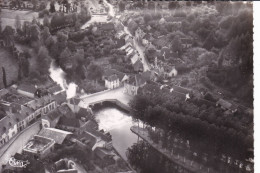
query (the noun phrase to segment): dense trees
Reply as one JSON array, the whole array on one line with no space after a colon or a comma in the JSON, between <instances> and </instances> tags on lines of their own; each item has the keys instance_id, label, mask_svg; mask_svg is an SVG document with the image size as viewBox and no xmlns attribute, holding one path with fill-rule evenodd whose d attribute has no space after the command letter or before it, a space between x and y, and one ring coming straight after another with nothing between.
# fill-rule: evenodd
<instances>
[{"instance_id":1,"label":"dense trees","mask_svg":"<svg viewBox=\"0 0 260 173\"><path fill-rule=\"evenodd\" d=\"M184 99L169 93L169 91L160 91L160 89L152 85L147 85L144 90L139 90L139 93L129 105L137 112L133 115L153 126L159 127L165 130L166 132L171 131L181 134L191 141L191 145L196 151L196 146L197 140L203 143L204 151L214 151L216 155L226 153L243 160L246 156L246 152L249 147L252 147L252 137L249 130L245 130L244 126L248 124L242 124L235 120L235 117L225 118L223 111L210 106L204 105L197 99L193 99L189 102L185 102ZM246 117L250 115L240 115L240 117ZM237 116L242 113L238 113Z\"/></svg>"},{"instance_id":2,"label":"dense trees","mask_svg":"<svg viewBox=\"0 0 260 173\"><path fill-rule=\"evenodd\" d=\"M45 47L41 46L43 47L40 47L38 54L37 60L38 66L38 70L40 73L40 74L44 75L49 73L49 69L51 61L51 59L49 55L48 51Z\"/></svg>"}]
</instances>

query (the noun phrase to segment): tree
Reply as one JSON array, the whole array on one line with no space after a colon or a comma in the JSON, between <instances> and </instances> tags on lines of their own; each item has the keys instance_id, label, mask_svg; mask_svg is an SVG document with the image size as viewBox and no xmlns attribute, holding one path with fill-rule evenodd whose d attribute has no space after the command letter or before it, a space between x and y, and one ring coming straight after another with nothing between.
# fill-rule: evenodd
<instances>
[{"instance_id":1,"label":"tree","mask_svg":"<svg viewBox=\"0 0 260 173\"><path fill-rule=\"evenodd\" d=\"M56 11L55 8L55 2L56 1L52 0L50 4L50 10L48 10L52 13L54 13Z\"/></svg>"},{"instance_id":2,"label":"tree","mask_svg":"<svg viewBox=\"0 0 260 173\"><path fill-rule=\"evenodd\" d=\"M6 68L2 67L3 78L3 82L5 89L7 86L6 73L5 69Z\"/></svg>"},{"instance_id":3,"label":"tree","mask_svg":"<svg viewBox=\"0 0 260 173\"><path fill-rule=\"evenodd\" d=\"M50 23L47 15L45 15L43 21L43 26L49 27L50 25Z\"/></svg>"},{"instance_id":4,"label":"tree","mask_svg":"<svg viewBox=\"0 0 260 173\"><path fill-rule=\"evenodd\" d=\"M101 67L97 65L93 64L90 64L87 68L87 78L91 80L100 80L102 76L102 74L103 72Z\"/></svg>"},{"instance_id":5,"label":"tree","mask_svg":"<svg viewBox=\"0 0 260 173\"><path fill-rule=\"evenodd\" d=\"M51 35L49 31L49 28L45 26L42 32L41 33L41 38L43 43L47 42L46 41Z\"/></svg>"},{"instance_id":6,"label":"tree","mask_svg":"<svg viewBox=\"0 0 260 173\"><path fill-rule=\"evenodd\" d=\"M175 9L180 7L180 6L179 2L175 1L171 1L170 3L169 1L168 7L170 10Z\"/></svg>"},{"instance_id":7,"label":"tree","mask_svg":"<svg viewBox=\"0 0 260 173\"><path fill-rule=\"evenodd\" d=\"M125 10L125 2L124 2L121 0L119 3L119 11L122 12Z\"/></svg>"},{"instance_id":8,"label":"tree","mask_svg":"<svg viewBox=\"0 0 260 173\"><path fill-rule=\"evenodd\" d=\"M15 27L17 31L20 31L21 29L21 21L19 16L17 15L16 14L15 21Z\"/></svg>"},{"instance_id":9,"label":"tree","mask_svg":"<svg viewBox=\"0 0 260 173\"><path fill-rule=\"evenodd\" d=\"M40 30L38 25L36 24L32 24L34 25L31 25L30 29L30 33L31 37L30 36L31 41L38 41L40 37Z\"/></svg>"},{"instance_id":10,"label":"tree","mask_svg":"<svg viewBox=\"0 0 260 173\"><path fill-rule=\"evenodd\" d=\"M49 74L49 70L51 61L51 59L49 55L48 50L43 46L41 46L39 50L37 58L38 70L42 76L43 75Z\"/></svg>"},{"instance_id":11,"label":"tree","mask_svg":"<svg viewBox=\"0 0 260 173\"><path fill-rule=\"evenodd\" d=\"M176 52L180 55L181 52L182 54L182 44L179 36L178 35L174 37L172 44L172 50Z\"/></svg>"},{"instance_id":12,"label":"tree","mask_svg":"<svg viewBox=\"0 0 260 173\"><path fill-rule=\"evenodd\" d=\"M33 8L35 10L38 3L38 0L32 0Z\"/></svg>"},{"instance_id":13,"label":"tree","mask_svg":"<svg viewBox=\"0 0 260 173\"><path fill-rule=\"evenodd\" d=\"M147 12L144 16L144 19L145 23L149 24L147 23L152 20L152 16L148 13Z\"/></svg>"}]
</instances>

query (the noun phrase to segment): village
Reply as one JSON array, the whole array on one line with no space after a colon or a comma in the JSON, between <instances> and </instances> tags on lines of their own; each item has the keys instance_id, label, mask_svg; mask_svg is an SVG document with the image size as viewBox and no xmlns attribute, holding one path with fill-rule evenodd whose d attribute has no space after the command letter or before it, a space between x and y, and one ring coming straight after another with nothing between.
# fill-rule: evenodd
<instances>
[{"instance_id":1,"label":"village","mask_svg":"<svg viewBox=\"0 0 260 173\"><path fill-rule=\"evenodd\" d=\"M150 3L145 2L101 1L87 0L89 1L31 2L1 1L2 10L0 44L2 67L0 88L0 152L1 171L35 171L35 164L42 169L36 172L134 172L139 169L130 159L129 150L123 151L113 144L118 142L107 129L101 129L97 108L112 104L127 112L136 122L128 129L148 143L172 162L175 171L212 173L226 171L230 173L238 171L253 172L252 154L236 154L237 150L246 148L246 153L251 153L251 138L253 110L248 100L238 99L237 94L239 90L234 94L223 83L222 87L215 84L217 68L229 69L236 63L227 52L229 50L209 43L220 41L227 42L221 38L209 31L215 24L207 19L222 12L212 2ZM219 149L216 157L210 156L211 152L210 143L204 144L210 146L202 152L202 146L195 139L197 129L202 129L205 136L212 133L218 133L224 129L229 132L222 137L238 140L243 138L242 147L226 153L224 147ZM203 9L195 16L208 22L205 30L195 30L194 14L197 8ZM10 21L8 15L10 11L19 14ZM184 11L192 7L194 9L188 17ZM72 83L75 87L73 94L69 91ZM59 70L63 73L58 77L53 74ZM217 143L217 139L208 137L207 140ZM22 166L14 166L19 162L23 162ZM250 8L250 4L244 4L245 8ZM143 124L143 128L139 127L139 121ZM30 12L29 18L24 10ZM209 124L208 132L204 129ZM139 145L139 140L132 145ZM205 40L205 33L209 34ZM238 63L243 66L242 60ZM185 126L191 127L188 131ZM236 121L241 122L235 126ZM8 63L13 65L8 68ZM211 163L215 162L215 168ZM174 123L178 124L175 128Z\"/></svg>"}]
</instances>

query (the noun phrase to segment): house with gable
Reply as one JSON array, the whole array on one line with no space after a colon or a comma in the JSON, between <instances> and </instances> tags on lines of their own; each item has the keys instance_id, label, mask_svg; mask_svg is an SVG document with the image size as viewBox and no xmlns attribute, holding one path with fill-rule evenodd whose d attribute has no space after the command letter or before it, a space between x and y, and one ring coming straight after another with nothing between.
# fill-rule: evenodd
<instances>
[{"instance_id":1,"label":"house with gable","mask_svg":"<svg viewBox=\"0 0 260 173\"><path fill-rule=\"evenodd\" d=\"M104 76L103 74L102 78L105 82L105 87L109 89L113 89L119 87L123 85L123 83L128 77L127 75L123 73L113 69L105 69L104 72Z\"/></svg>"},{"instance_id":2,"label":"house with gable","mask_svg":"<svg viewBox=\"0 0 260 173\"><path fill-rule=\"evenodd\" d=\"M141 74L137 74L139 75L135 75L130 77L129 78L124 84L124 93L126 93L130 95L137 95L137 92L139 88L144 86L146 83L147 79L143 76Z\"/></svg>"}]
</instances>

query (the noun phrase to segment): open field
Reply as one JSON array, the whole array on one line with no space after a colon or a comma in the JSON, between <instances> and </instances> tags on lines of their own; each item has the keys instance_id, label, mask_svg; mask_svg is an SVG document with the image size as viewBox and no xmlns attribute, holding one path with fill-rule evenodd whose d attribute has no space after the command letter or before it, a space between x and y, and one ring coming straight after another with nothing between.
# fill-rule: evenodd
<instances>
[{"instance_id":1,"label":"open field","mask_svg":"<svg viewBox=\"0 0 260 173\"><path fill-rule=\"evenodd\" d=\"M38 12L26 11L12 10L6 9L2 9L1 15L2 23L2 28L4 29L6 25L8 25L14 27L15 21L16 16L19 16L22 24L23 24L24 21L32 21L35 16L36 20L38 17Z\"/></svg>"}]
</instances>

